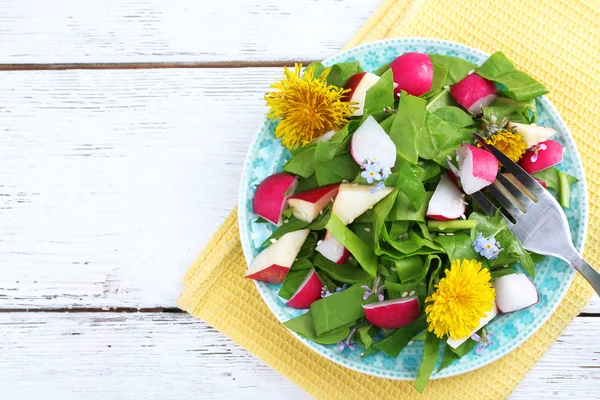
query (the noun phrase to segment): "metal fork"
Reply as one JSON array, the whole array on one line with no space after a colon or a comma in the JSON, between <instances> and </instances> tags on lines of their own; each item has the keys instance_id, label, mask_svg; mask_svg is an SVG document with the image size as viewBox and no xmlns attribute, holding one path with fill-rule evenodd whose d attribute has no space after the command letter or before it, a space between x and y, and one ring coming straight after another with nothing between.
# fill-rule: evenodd
<instances>
[{"instance_id":1,"label":"metal fork","mask_svg":"<svg viewBox=\"0 0 600 400\"><path fill-rule=\"evenodd\" d=\"M557 257L567 262L587 280L600 296L600 274L591 267L574 247L566 216L556 199L531 176L494 146L486 144L483 138L476 133L472 133L477 141L494 155L498 160L515 179L510 179L499 173L495 182L486 188L486 192L493 196L505 210L500 210L481 192L472 193L472 198L486 214L493 216L500 212L503 216L509 228L518 238L527 250L537 253Z\"/></svg>"}]
</instances>

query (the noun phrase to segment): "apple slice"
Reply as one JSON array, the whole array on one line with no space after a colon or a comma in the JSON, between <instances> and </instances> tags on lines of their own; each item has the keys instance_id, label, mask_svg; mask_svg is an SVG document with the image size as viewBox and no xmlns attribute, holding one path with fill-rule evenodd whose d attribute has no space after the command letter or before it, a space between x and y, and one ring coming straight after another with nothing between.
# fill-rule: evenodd
<instances>
[{"instance_id":1,"label":"apple slice","mask_svg":"<svg viewBox=\"0 0 600 400\"><path fill-rule=\"evenodd\" d=\"M445 221L457 219L464 215L466 208L466 203L463 197L463 193L456 187L448 177L444 174L442 175L440 180L429 203L426 215L432 219Z\"/></svg>"},{"instance_id":2,"label":"apple slice","mask_svg":"<svg viewBox=\"0 0 600 400\"><path fill-rule=\"evenodd\" d=\"M563 149L561 144L552 140L546 140L527 150L519 162L519 164L527 173L532 174L549 168L561 162L563 158Z\"/></svg>"},{"instance_id":3,"label":"apple slice","mask_svg":"<svg viewBox=\"0 0 600 400\"><path fill-rule=\"evenodd\" d=\"M459 339L455 339L449 338L446 340L448 345L455 349L465 342L469 338L470 338L472 334L478 331L486 325L494 318L498 315L498 311L495 301L491 310L487 312L485 317L481 318L479 326L475 329L468 335L464 337Z\"/></svg>"},{"instance_id":4,"label":"apple slice","mask_svg":"<svg viewBox=\"0 0 600 400\"><path fill-rule=\"evenodd\" d=\"M283 173L277 173L268 177L260 183L256 190L253 201L253 207L254 213L271 222L276 225L280 225L282 213L288 208L288 197L293 195L298 181L295 176Z\"/></svg>"},{"instance_id":5,"label":"apple slice","mask_svg":"<svg viewBox=\"0 0 600 400\"><path fill-rule=\"evenodd\" d=\"M433 65L431 59L427 54L415 52L410 52L401 55L394 60L390 65L393 75L394 82L398 85L395 88L394 96L396 100L402 89L412 96L420 96L428 92L431 88L434 72Z\"/></svg>"},{"instance_id":6,"label":"apple slice","mask_svg":"<svg viewBox=\"0 0 600 400\"><path fill-rule=\"evenodd\" d=\"M245 276L247 278L272 283L282 283L295 260L303 244L310 232L309 228L298 231L287 233L264 250L254 258Z\"/></svg>"},{"instance_id":7,"label":"apple slice","mask_svg":"<svg viewBox=\"0 0 600 400\"><path fill-rule=\"evenodd\" d=\"M367 160L376 162L381 166L385 166L391 169L394 165L396 160L396 146L389 136L385 131L373 117L369 116L356 131L353 135L351 141L351 154L356 163L361 165Z\"/></svg>"},{"instance_id":8,"label":"apple slice","mask_svg":"<svg viewBox=\"0 0 600 400\"><path fill-rule=\"evenodd\" d=\"M380 190L371 193L372 186L346 183L342 183L339 188L337 195L332 208L332 213L339 217L342 222L346 225L350 224L359 216L375 205L392 191L392 188L386 187Z\"/></svg>"},{"instance_id":9,"label":"apple slice","mask_svg":"<svg viewBox=\"0 0 600 400\"><path fill-rule=\"evenodd\" d=\"M482 107L488 107L494 102L497 96L497 91L493 82L483 78L476 74L472 73L451 87L450 92L457 102L466 109L473 115L479 115L482 111Z\"/></svg>"},{"instance_id":10,"label":"apple slice","mask_svg":"<svg viewBox=\"0 0 600 400\"><path fill-rule=\"evenodd\" d=\"M482 189L490 185L495 181L498 170L498 161L493 155L485 150L469 144L462 144L458 153L459 157L459 175L462 187L464 192L469 195Z\"/></svg>"},{"instance_id":11,"label":"apple slice","mask_svg":"<svg viewBox=\"0 0 600 400\"><path fill-rule=\"evenodd\" d=\"M313 189L296 194L288 198L288 205L293 208L293 215L297 218L306 222L312 222L337 194L339 183L327 186Z\"/></svg>"},{"instance_id":12,"label":"apple slice","mask_svg":"<svg viewBox=\"0 0 600 400\"><path fill-rule=\"evenodd\" d=\"M351 253L334 237L328 231L323 239L317 243L315 250L331 261L338 264L344 264L348 259Z\"/></svg>"},{"instance_id":13,"label":"apple slice","mask_svg":"<svg viewBox=\"0 0 600 400\"><path fill-rule=\"evenodd\" d=\"M509 122L507 126L508 129L514 129L518 134L522 136L526 144L527 148L531 148L541 142L545 141L555 134L557 132L552 128L534 125L530 125L519 123L513 122Z\"/></svg>"},{"instance_id":14,"label":"apple slice","mask_svg":"<svg viewBox=\"0 0 600 400\"><path fill-rule=\"evenodd\" d=\"M363 310L368 321L375 326L386 329L397 329L412 323L420 314L419 302L416 296L399 298L363 305Z\"/></svg>"},{"instance_id":15,"label":"apple slice","mask_svg":"<svg viewBox=\"0 0 600 400\"><path fill-rule=\"evenodd\" d=\"M493 286L496 291L496 303L498 310L502 313L508 313L520 310L529 307L538 303L539 297L537 290L533 283L525 274L512 274L499 277L494 281Z\"/></svg>"},{"instance_id":16,"label":"apple slice","mask_svg":"<svg viewBox=\"0 0 600 400\"><path fill-rule=\"evenodd\" d=\"M354 112L353 116L362 116L363 114L367 90L371 88L380 78L375 74L367 72L361 72L353 75L349 78L344 88L351 90L345 94L343 101L350 102L356 102L358 109Z\"/></svg>"},{"instance_id":17,"label":"apple slice","mask_svg":"<svg viewBox=\"0 0 600 400\"><path fill-rule=\"evenodd\" d=\"M321 298L321 290L323 285L319 277L314 268L311 268L306 277L297 290L286 304L287 306L298 309L308 309L313 302Z\"/></svg>"}]
</instances>

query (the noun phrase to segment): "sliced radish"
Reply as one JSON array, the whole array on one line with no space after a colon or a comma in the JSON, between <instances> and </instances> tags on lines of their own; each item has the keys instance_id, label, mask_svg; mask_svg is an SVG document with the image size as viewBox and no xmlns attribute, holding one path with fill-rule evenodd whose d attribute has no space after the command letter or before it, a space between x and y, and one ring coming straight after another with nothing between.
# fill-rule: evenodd
<instances>
[{"instance_id":1,"label":"sliced radish","mask_svg":"<svg viewBox=\"0 0 600 400\"><path fill-rule=\"evenodd\" d=\"M413 96L420 96L428 92L431 88L434 71L431 59L427 54L415 52L410 52L399 56L390 64L393 74L394 82L398 85L395 89L394 95L396 99L402 90Z\"/></svg>"},{"instance_id":2,"label":"sliced radish","mask_svg":"<svg viewBox=\"0 0 600 400\"><path fill-rule=\"evenodd\" d=\"M373 117L369 116L356 131L352 137L351 142L351 154L356 163L360 165L367 161L373 161L380 165L391 169L394 165L396 160L396 146L389 136Z\"/></svg>"},{"instance_id":3,"label":"sliced radish","mask_svg":"<svg viewBox=\"0 0 600 400\"><path fill-rule=\"evenodd\" d=\"M479 75L472 73L451 87L450 92L457 102L474 115L479 115L482 111L482 107L488 107L493 103L497 96L497 91L494 83L479 76Z\"/></svg>"},{"instance_id":4,"label":"sliced radish","mask_svg":"<svg viewBox=\"0 0 600 400\"><path fill-rule=\"evenodd\" d=\"M461 217L465 213L466 207L466 203L463 197L463 193L458 189L446 175L442 175L440 180L429 203L426 215L431 219L440 220L453 220Z\"/></svg>"},{"instance_id":5,"label":"sliced radish","mask_svg":"<svg viewBox=\"0 0 600 400\"><path fill-rule=\"evenodd\" d=\"M326 232L325 238L318 242L315 250L331 261L338 264L344 264L348 259L351 253L328 232Z\"/></svg>"},{"instance_id":6,"label":"sliced radish","mask_svg":"<svg viewBox=\"0 0 600 400\"><path fill-rule=\"evenodd\" d=\"M524 274L512 274L499 277L494 281L493 286L496 291L496 304L500 313L509 313L526 308L538 303L539 297L537 290L529 278Z\"/></svg>"},{"instance_id":7,"label":"sliced radish","mask_svg":"<svg viewBox=\"0 0 600 400\"><path fill-rule=\"evenodd\" d=\"M381 302L372 303L367 305L363 305L363 310L368 321L375 326L386 329L397 329L412 323L420 314L419 302L417 296L409 296L411 297L398 298Z\"/></svg>"},{"instance_id":8,"label":"sliced radish","mask_svg":"<svg viewBox=\"0 0 600 400\"><path fill-rule=\"evenodd\" d=\"M461 187L457 176L452 170L447 170L446 173L448 177L452 182L455 185L460 188Z\"/></svg>"},{"instance_id":9,"label":"sliced radish","mask_svg":"<svg viewBox=\"0 0 600 400\"><path fill-rule=\"evenodd\" d=\"M561 144L552 140L546 140L527 150L521 160L520 159L519 164L527 173L532 174L547 169L561 162L563 158L563 148Z\"/></svg>"},{"instance_id":10,"label":"sliced radish","mask_svg":"<svg viewBox=\"0 0 600 400\"><path fill-rule=\"evenodd\" d=\"M303 244L310 232L309 228L298 231L287 233L268 247L254 258L245 276L251 279L273 283L282 283L290 269Z\"/></svg>"},{"instance_id":11,"label":"sliced radish","mask_svg":"<svg viewBox=\"0 0 600 400\"><path fill-rule=\"evenodd\" d=\"M326 142L330 140L334 135L337 132L333 130L331 130L318 137L312 141L312 143L321 142Z\"/></svg>"},{"instance_id":12,"label":"sliced radish","mask_svg":"<svg viewBox=\"0 0 600 400\"><path fill-rule=\"evenodd\" d=\"M340 185L332 210L332 213L339 217L342 222L346 225L351 223L359 216L375 205L392 191L392 188L386 187L372 193L373 186L345 183Z\"/></svg>"},{"instance_id":13,"label":"sliced radish","mask_svg":"<svg viewBox=\"0 0 600 400\"><path fill-rule=\"evenodd\" d=\"M271 222L277 225L281 225L281 215L288 207L288 197L293 195L298 182L296 177L285 173L278 173L268 177L260 183L256 190L253 202L253 207L254 213Z\"/></svg>"},{"instance_id":14,"label":"sliced radish","mask_svg":"<svg viewBox=\"0 0 600 400\"><path fill-rule=\"evenodd\" d=\"M308 309L313 302L321 298L321 290L323 285L314 268L311 268L308 273L304 281L302 282L297 290L286 304L287 306L298 309Z\"/></svg>"},{"instance_id":15,"label":"sliced radish","mask_svg":"<svg viewBox=\"0 0 600 400\"><path fill-rule=\"evenodd\" d=\"M354 116L362 116L363 114L367 90L371 88L380 79L377 75L367 72L362 72L354 75L349 78L344 88L351 90L345 94L343 101L350 102L356 102L358 109L354 111Z\"/></svg>"},{"instance_id":16,"label":"sliced radish","mask_svg":"<svg viewBox=\"0 0 600 400\"><path fill-rule=\"evenodd\" d=\"M469 338L470 338L472 334L478 331L486 325L494 318L497 316L498 312L497 306L494 302L492 308L489 312L487 312L485 317L481 318L479 326L475 329L468 335L464 337L459 339L455 339L449 338L446 340L448 345L455 349L465 342Z\"/></svg>"},{"instance_id":17,"label":"sliced radish","mask_svg":"<svg viewBox=\"0 0 600 400\"><path fill-rule=\"evenodd\" d=\"M498 161L493 155L485 150L469 144L462 144L458 154L459 156L459 173L462 186L464 192L469 195L482 189L490 185L495 181L498 170Z\"/></svg>"},{"instance_id":18,"label":"sliced radish","mask_svg":"<svg viewBox=\"0 0 600 400\"><path fill-rule=\"evenodd\" d=\"M555 134L557 132L552 128L534 125L530 125L519 123L513 122L509 122L506 128L513 129L520 135L521 135L526 144L527 148L531 148L541 142L545 141Z\"/></svg>"},{"instance_id":19,"label":"sliced radish","mask_svg":"<svg viewBox=\"0 0 600 400\"><path fill-rule=\"evenodd\" d=\"M293 215L299 219L308 222L312 222L337 194L339 183L327 186L318 188L302 192L289 197L288 202L289 206L293 208Z\"/></svg>"}]
</instances>

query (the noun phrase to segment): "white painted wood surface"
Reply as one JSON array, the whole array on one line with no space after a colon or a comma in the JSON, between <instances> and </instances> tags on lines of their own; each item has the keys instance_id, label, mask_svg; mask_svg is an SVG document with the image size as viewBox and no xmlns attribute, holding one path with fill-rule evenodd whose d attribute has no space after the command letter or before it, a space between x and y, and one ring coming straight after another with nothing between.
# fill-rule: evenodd
<instances>
[{"instance_id":1,"label":"white painted wood surface","mask_svg":"<svg viewBox=\"0 0 600 400\"><path fill-rule=\"evenodd\" d=\"M0 312L0 387L4 398L31 399L43 394L46 399L180 398L306 399L306 393L205 324L184 314L163 313L61 312L75 308L93 309L174 307L183 273L236 202L238 182L245 152L265 112L261 95L280 73L280 68L89 70L0 72ZM305 2L256 1L124 0L33 1L0 0L0 64L140 63L283 62L324 58L337 51L378 5L374 0L309 0ZM600 364L595 335L600 327L600 317L578 317L514 393L512 399L598 398ZM597 297L583 312L600 315L600 302ZM309 20L316 28L307 29Z\"/></svg>"},{"instance_id":2,"label":"white painted wood surface","mask_svg":"<svg viewBox=\"0 0 600 400\"><path fill-rule=\"evenodd\" d=\"M310 60L325 58L341 49L379 4L379 0L315 0L293 1L269 0L220 0L216 1L178 0L1 0L0 5L0 63L59 63L196 62Z\"/></svg>"}]
</instances>

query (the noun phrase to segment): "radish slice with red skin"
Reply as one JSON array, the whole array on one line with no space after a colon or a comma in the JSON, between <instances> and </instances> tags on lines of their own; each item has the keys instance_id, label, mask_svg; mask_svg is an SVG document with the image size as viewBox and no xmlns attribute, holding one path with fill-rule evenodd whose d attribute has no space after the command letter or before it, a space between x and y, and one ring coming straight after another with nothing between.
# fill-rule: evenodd
<instances>
[{"instance_id":1,"label":"radish slice with red skin","mask_svg":"<svg viewBox=\"0 0 600 400\"><path fill-rule=\"evenodd\" d=\"M428 218L445 221L459 218L465 213L466 207L466 203L463 197L463 193L452 183L451 179L445 175L442 175L440 180L429 203L426 215Z\"/></svg>"},{"instance_id":2,"label":"radish slice with red skin","mask_svg":"<svg viewBox=\"0 0 600 400\"><path fill-rule=\"evenodd\" d=\"M294 194L298 181L296 177L285 173L277 173L268 177L260 183L256 190L253 201L253 209L254 213L276 225L280 225L282 213L288 208L288 198Z\"/></svg>"},{"instance_id":3,"label":"radish slice with red skin","mask_svg":"<svg viewBox=\"0 0 600 400\"><path fill-rule=\"evenodd\" d=\"M450 92L459 104L469 111L472 115L479 115L482 111L482 107L488 107L494 102L497 96L497 91L494 83L481 77L474 73L469 75L451 87Z\"/></svg>"},{"instance_id":4,"label":"radish slice with red skin","mask_svg":"<svg viewBox=\"0 0 600 400\"><path fill-rule=\"evenodd\" d=\"M394 82L398 85L394 90L394 96L397 100L399 94L403 90L409 94L415 96L420 96L428 92L431 88L434 71L431 59L427 54L415 52L409 52L399 56L389 65L392 70Z\"/></svg>"},{"instance_id":5,"label":"radish slice with red skin","mask_svg":"<svg viewBox=\"0 0 600 400\"><path fill-rule=\"evenodd\" d=\"M356 116L362 116L363 114L367 90L377 83L380 77L374 74L367 72L361 72L353 75L349 78L344 88L346 89L350 89L350 91L344 95L342 101L349 102L355 102L357 107L353 115Z\"/></svg>"},{"instance_id":6,"label":"radish slice with red skin","mask_svg":"<svg viewBox=\"0 0 600 400\"><path fill-rule=\"evenodd\" d=\"M391 169L394 165L396 160L396 146L389 136L373 117L369 116L356 131L352 137L351 142L351 154L354 160L357 164L362 165L366 160L370 161L375 160L381 167L385 166Z\"/></svg>"},{"instance_id":7,"label":"radish slice with red skin","mask_svg":"<svg viewBox=\"0 0 600 400\"><path fill-rule=\"evenodd\" d=\"M459 156L459 173L462 186L464 192L469 195L482 189L490 185L495 181L498 170L498 161L493 155L485 150L469 144L462 144L458 154Z\"/></svg>"},{"instance_id":8,"label":"radish slice with red skin","mask_svg":"<svg viewBox=\"0 0 600 400\"><path fill-rule=\"evenodd\" d=\"M351 253L334 237L327 231L325 237L317 245L315 249L318 252L326 258L333 262L337 264L344 264L348 259Z\"/></svg>"},{"instance_id":9,"label":"radish slice with red skin","mask_svg":"<svg viewBox=\"0 0 600 400\"><path fill-rule=\"evenodd\" d=\"M525 274L511 274L497 278L492 285L496 291L496 305L501 313L508 313L520 310L529 307L538 303L539 299L539 295L537 290L533 283Z\"/></svg>"},{"instance_id":10,"label":"radish slice with red skin","mask_svg":"<svg viewBox=\"0 0 600 400\"><path fill-rule=\"evenodd\" d=\"M321 290L323 285L319 277L314 268L311 268L306 277L294 294L289 300L286 305L292 308L301 309L308 309L312 303L320 299L321 297Z\"/></svg>"},{"instance_id":11,"label":"radish slice with red skin","mask_svg":"<svg viewBox=\"0 0 600 400\"><path fill-rule=\"evenodd\" d=\"M561 162L563 158L563 148L561 144L552 140L548 140L538 144L532 148L528 149L520 161L519 164L527 173L532 174L549 168Z\"/></svg>"},{"instance_id":12,"label":"radish slice with red skin","mask_svg":"<svg viewBox=\"0 0 600 400\"><path fill-rule=\"evenodd\" d=\"M372 303L367 305L363 305L363 310L368 321L375 326L386 329L398 329L411 323L419 317L420 311L418 299L415 295L410 297L398 298L381 302Z\"/></svg>"}]
</instances>

